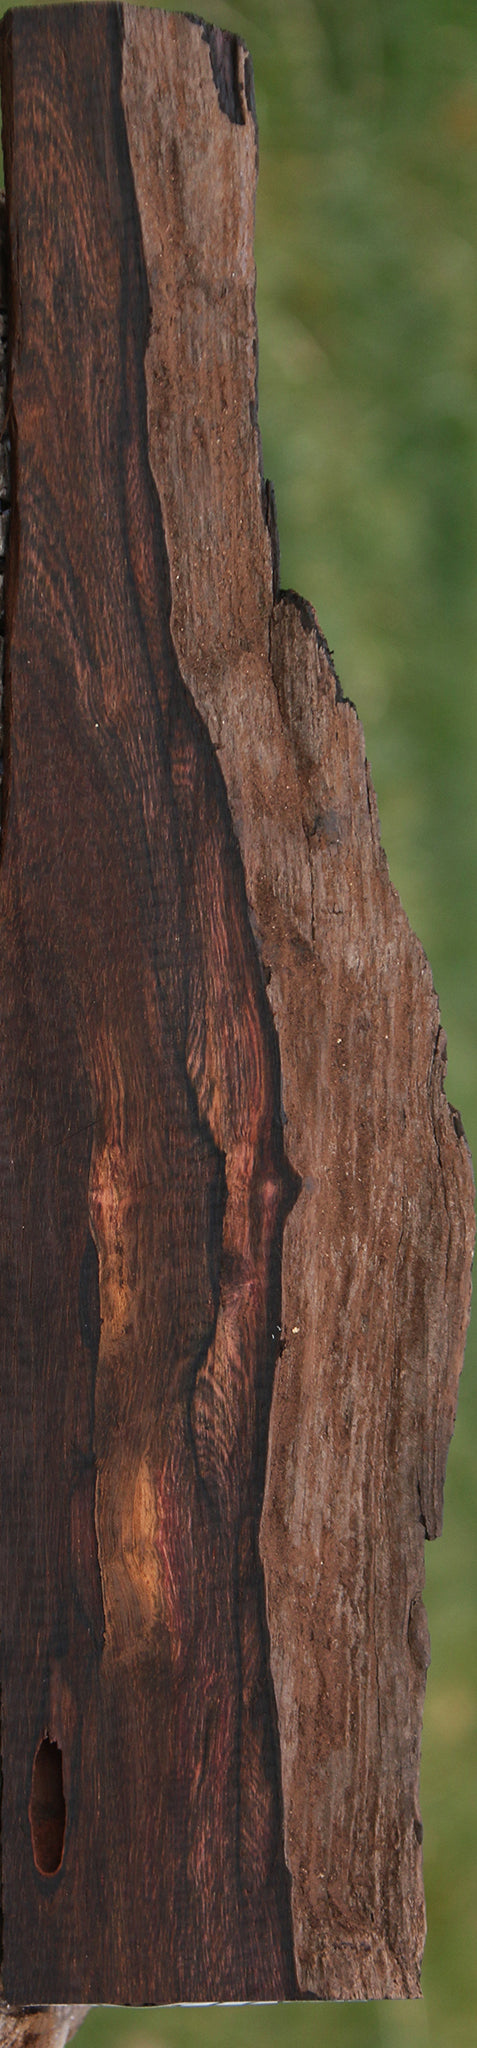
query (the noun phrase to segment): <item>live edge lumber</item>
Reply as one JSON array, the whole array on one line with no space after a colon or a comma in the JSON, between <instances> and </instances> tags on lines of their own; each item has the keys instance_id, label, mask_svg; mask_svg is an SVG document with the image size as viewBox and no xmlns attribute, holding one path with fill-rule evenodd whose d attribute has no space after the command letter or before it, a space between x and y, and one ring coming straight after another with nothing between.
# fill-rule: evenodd
<instances>
[{"instance_id":1,"label":"live edge lumber","mask_svg":"<svg viewBox=\"0 0 477 2048\"><path fill-rule=\"evenodd\" d=\"M256 403L253 231L256 143L253 107L245 98L246 53L236 50L235 120L224 118L199 30L180 17L141 17L126 11L123 87L151 301L146 370L150 458L162 505L171 580L173 634L183 672L214 739L242 852L249 905L279 1040L286 1151L303 1184L284 1231L280 1352L274 1385L261 1542L280 1733L286 1843L299 1985L307 1994L337 1998L417 1995L425 1926L418 1780L428 1636L423 1604L424 1542L441 1528L443 1483L468 1317L474 1224L472 1171L460 1120L444 1095L445 1047L430 969L389 881L360 721L341 693L326 644L309 605L277 588L276 540L262 474ZM187 76L195 64L197 120L187 122ZM215 176L223 195L218 242ZM171 178L172 136L183 138ZM201 278L192 257L200 235ZM208 508L197 523L195 503Z\"/></svg>"},{"instance_id":2,"label":"live edge lumber","mask_svg":"<svg viewBox=\"0 0 477 2048\"><path fill-rule=\"evenodd\" d=\"M167 2002L180 1998L417 1996L424 1930L418 1773L428 1634L422 1602L425 1534L437 1534L469 1305L473 1186L465 1137L443 1094L445 1051L430 970L389 881L361 732L309 607L277 589L275 548L258 442L252 226L257 147L250 64L242 44L181 15L65 7L14 12L2 26L2 87L10 266L9 423L13 447L12 520L6 591L6 795L0 875L3 1435L0 1451L7 1528L1 1564L5 1996L18 2002ZM54 1877L35 1868L28 1815L34 1755L45 1729L62 1754L67 1822L63 1863Z\"/></svg>"}]
</instances>

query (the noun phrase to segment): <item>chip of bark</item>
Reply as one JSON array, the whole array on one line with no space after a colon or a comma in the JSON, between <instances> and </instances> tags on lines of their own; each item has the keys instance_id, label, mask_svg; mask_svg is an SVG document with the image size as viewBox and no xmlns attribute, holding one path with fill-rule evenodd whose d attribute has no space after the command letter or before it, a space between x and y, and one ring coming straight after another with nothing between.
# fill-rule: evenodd
<instances>
[{"instance_id":1,"label":"chip of bark","mask_svg":"<svg viewBox=\"0 0 477 2048\"><path fill-rule=\"evenodd\" d=\"M358 717L343 697L311 607L277 588L277 545L257 426L253 219L257 148L250 61L242 43L187 17L135 9L59 7L13 12L1 26L1 57L10 258L9 396L14 486L6 582L6 808L0 881L2 1256L2 1483L7 1533L1 1564L4 1968L7 1997L149 2003L208 1998L417 1996L424 1930L418 1761L428 1644L422 1597L425 1535L437 1535L469 1308L473 1227L472 1172L464 1135L444 1096L445 1047L430 970L389 880ZM47 1743L65 1840L42 1872L30 1833L32 1769Z\"/></svg>"}]
</instances>

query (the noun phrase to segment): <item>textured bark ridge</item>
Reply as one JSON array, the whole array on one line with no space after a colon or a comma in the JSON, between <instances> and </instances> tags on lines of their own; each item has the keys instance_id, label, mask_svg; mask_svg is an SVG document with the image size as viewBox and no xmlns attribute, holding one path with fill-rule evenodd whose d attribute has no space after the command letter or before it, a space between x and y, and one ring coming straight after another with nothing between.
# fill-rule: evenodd
<instances>
[{"instance_id":1,"label":"textured bark ridge","mask_svg":"<svg viewBox=\"0 0 477 2048\"><path fill-rule=\"evenodd\" d=\"M5 800L0 886L1 1355L3 1896L5 1997L25 2002L413 1995L424 1934L417 1771L428 1637L422 1603L424 1533L436 1534L469 1306L473 1182L464 1136L443 1095L443 1046L430 971L388 879L357 714L341 697L327 649L307 605L278 593L271 493L262 485L256 402L253 230L256 142L250 62L241 43L188 18L124 7L15 11L2 25L1 61L10 266L8 428L12 443L12 520L6 583Z\"/></svg>"},{"instance_id":2,"label":"textured bark ridge","mask_svg":"<svg viewBox=\"0 0 477 2048\"><path fill-rule=\"evenodd\" d=\"M359 719L340 693L327 647L310 608L290 593L276 597L276 538L262 479L256 404L253 232L256 135L245 51L234 56L243 124L228 122L200 26L125 9L123 92L152 309L146 364L150 458L162 505L171 579L173 634L183 673L214 740L242 853L249 907L279 1041L287 1155L303 1184L284 1234L280 1360L275 1376L261 1540L281 1748L286 1848L300 1989L327 1999L415 1995L424 1936L419 1761L428 1638L423 1604L424 1537L440 1533L444 1474L468 1320L473 1227L472 1172L462 1127L444 1095L445 1048L431 972L389 879ZM194 75L193 120L188 82Z\"/></svg>"}]
</instances>

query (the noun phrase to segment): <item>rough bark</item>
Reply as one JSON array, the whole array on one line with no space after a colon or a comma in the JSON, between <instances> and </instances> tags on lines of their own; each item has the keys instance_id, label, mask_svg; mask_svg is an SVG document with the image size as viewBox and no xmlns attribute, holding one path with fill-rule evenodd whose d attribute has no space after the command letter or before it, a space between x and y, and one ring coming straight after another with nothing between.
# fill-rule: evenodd
<instances>
[{"instance_id":1,"label":"rough bark","mask_svg":"<svg viewBox=\"0 0 477 2048\"><path fill-rule=\"evenodd\" d=\"M242 44L185 17L110 8L15 12L2 27L2 81L10 260L8 421L13 447L12 524L6 592L6 802L0 875L2 1243L2 1679L4 1978L8 1998L143 2003L196 1998L413 1995L417 1990L424 1927L417 1772L428 1635L421 1601L424 1533L436 1534L469 1305L473 1183L464 1136L443 1095L443 1046L430 972L388 879L357 715L340 695L329 653L308 607L277 590L273 513L259 464L252 234L256 144L250 64Z\"/></svg>"},{"instance_id":2,"label":"rough bark","mask_svg":"<svg viewBox=\"0 0 477 2048\"><path fill-rule=\"evenodd\" d=\"M248 900L279 1043L287 1155L302 1179L301 1195L285 1227L279 1364L275 1377L261 1541L280 1732L286 1839L300 1989L327 1999L416 1994L424 1935L419 1762L428 1637L423 1605L424 1539L440 1533L444 1474L468 1320L474 1223L472 1171L460 1120L444 1098L445 1047L430 970L389 879L359 719L340 691L328 649L310 607L290 593L277 594L277 544L270 487L263 485L256 402L253 234L256 134L247 53L236 48L233 110L202 31L180 17L145 17L126 7L123 94L143 235L152 313L146 360L150 457L162 505L172 589L172 629L183 672L216 745L242 853ZM194 72L194 119L188 82Z\"/></svg>"}]
</instances>

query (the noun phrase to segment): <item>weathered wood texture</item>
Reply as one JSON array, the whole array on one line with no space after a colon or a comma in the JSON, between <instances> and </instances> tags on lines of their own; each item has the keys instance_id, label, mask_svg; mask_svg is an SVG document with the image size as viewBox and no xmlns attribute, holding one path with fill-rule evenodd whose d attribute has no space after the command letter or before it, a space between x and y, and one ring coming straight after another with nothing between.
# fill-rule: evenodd
<instances>
[{"instance_id":1,"label":"weathered wood texture","mask_svg":"<svg viewBox=\"0 0 477 2048\"><path fill-rule=\"evenodd\" d=\"M389 880L359 720L338 687L327 647L308 605L274 590L274 534L267 531L256 406L253 232L255 133L245 54L239 45L226 75L217 38L214 77L206 39L184 18L148 17L125 8L123 94L152 308L146 363L150 457L162 505L172 589L172 630L182 669L217 748L243 858L247 893L279 1041L287 1155L302 1179L302 1192L284 1231L280 1359L275 1381L261 1540L280 1731L286 1834L300 1988L326 1999L415 1995L424 1936L419 1761L428 1638L423 1604L424 1538L440 1532L444 1473L468 1319L473 1228L472 1172L463 1132L443 1093L445 1048L431 972Z\"/></svg>"},{"instance_id":2,"label":"weathered wood texture","mask_svg":"<svg viewBox=\"0 0 477 2048\"><path fill-rule=\"evenodd\" d=\"M296 1190L284 1163L276 1040L248 918L243 877L221 775L208 735L181 682L168 627L168 586L159 506L148 462L144 368L148 302L139 222L121 103L121 21L115 7L16 12L3 26L2 69L6 188L11 261L9 402L14 482L6 596L6 786L0 899L2 1247L2 1648L4 1983L8 1999L146 2002L293 1995L295 1987L288 1883L283 1850L279 1761L257 1537L265 1469L282 1220Z\"/></svg>"},{"instance_id":3,"label":"weathered wood texture","mask_svg":"<svg viewBox=\"0 0 477 2048\"><path fill-rule=\"evenodd\" d=\"M12 522L6 593L6 800L0 882L1 1359L3 1876L5 1993L18 2001L413 1995L424 1935L417 1769L428 1635L421 1601L424 1533L436 1534L469 1305L473 1189L467 1147L442 1091L443 1048L430 972L388 880L360 731L308 606L278 593L270 496L262 485L257 418L252 232L256 144L249 59L239 43L186 18L124 8L15 11L2 26L2 87L11 273L8 418L13 450Z\"/></svg>"}]
</instances>

